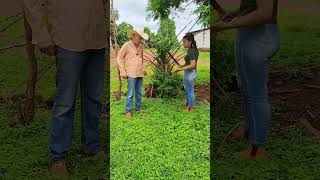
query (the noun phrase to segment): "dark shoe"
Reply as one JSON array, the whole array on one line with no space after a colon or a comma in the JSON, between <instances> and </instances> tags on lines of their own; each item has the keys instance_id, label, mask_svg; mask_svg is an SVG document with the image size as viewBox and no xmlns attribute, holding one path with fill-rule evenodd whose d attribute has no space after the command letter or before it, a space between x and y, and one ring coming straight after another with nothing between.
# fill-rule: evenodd
<instances>
[{"instance_id":1,"label":"dark shoe","mask_svg":"<svg viewBox=\"0 0 320 180\"><path fill-rule=\"evenodd\" d=\"M244 129L240 129L238 130L233 132L232 135L232 139L237 141L241 141L248 140L248 131L247 131Z\"/></svg>"},{"instance_id":2,"label":"dark shoe","mask_svg":"<svg viewBox=\"0 0 320 180\"><path fill-rule=\"evenodd\" d=\"M259 146L252 146L247 149L240 152L240 155L242 159L249 160L267 160L269 159L266 151L265 147Z\"/></svg>"},{"instance_id":3,"label":"dark shoe","mask_svg":"<svg viewBox=\"0 0 320 180\"><path fill-rule=\"evenodd\" d=\"M52 162L50 167L49 170L53 177L60 178L68 177L70 175L67 169L65 160L57 160Z\"/></svg>"}]
</instances>

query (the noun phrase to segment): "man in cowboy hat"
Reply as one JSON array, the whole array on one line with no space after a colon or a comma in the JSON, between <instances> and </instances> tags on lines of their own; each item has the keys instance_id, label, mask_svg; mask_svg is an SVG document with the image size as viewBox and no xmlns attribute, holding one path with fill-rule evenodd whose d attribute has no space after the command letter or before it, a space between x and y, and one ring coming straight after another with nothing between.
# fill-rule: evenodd
<instances>
[{"instance_id":1,"label":"man in cowboy hat","mask_svg":"<svg viewBox=\"0 0 320 180\"><path fill-rule=\"evenodd\" d=\"M127 33L130 40L123 45L120 50L117 57L117 62L121 77L128 80L128 91L126 97L126 117L131 118L132 116L133 96L135 91L136 99L136 111L140 111L141 109L142 89L143 77L147 75L147 73L144 68L143 55L144 47L141 43L141 39L148 40L148 35L141 30L134 29L129 31Z\"/></svg>"}]
</instances>

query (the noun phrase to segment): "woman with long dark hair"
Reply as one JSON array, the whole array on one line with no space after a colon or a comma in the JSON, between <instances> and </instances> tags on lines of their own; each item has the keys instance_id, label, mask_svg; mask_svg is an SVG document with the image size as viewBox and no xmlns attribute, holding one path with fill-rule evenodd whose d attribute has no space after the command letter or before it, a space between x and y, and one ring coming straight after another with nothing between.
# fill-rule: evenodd
<instances>
[{"instance_id":1,"label":"woman with long dark hair","mask_svg":"<svg viewBox=\"0 0 320 180\"><path fill-rule=\"evenodd\" d=\"M191 33L187 33L183 38L183 45L187 50L187 55L184 57L185 63L183 66L177 68L177 71L184 71L184 86L186 97L186 107L187 107L186 111L189 112L193 112L194 110L195 97L194 90L194 82L197 77L197 69L196 71L199 53L197 47L196 42L194 39L194 35Z\"/></svg>"},{"instance_id":2,"label":"woman with long dark hair","mask_svg":"<svg viewBox=\"0 0 320 180\"><path fill-rule=\"evenodd\" d=\"M266 159L268 158L265 147L267 140L267 130L268 132L271 117L270 106L268 100L268 91L267 87L268 75L268 65L271 58L277 51L280 46L280 36L277 24L277 10L278 0L241 0L241 4L240 9L230 13L226 13L222 9L222 19L214 24L212 28L215 32L223 31L229 29L238 28L237 37L235 43L235 56L238 79L238 83L244 100L245 112L245 124L244 128L234 132L232 137L237 140L243 140L248 139L252 145L249 148L241 152L241 156L245 159Z\"/></svg>"}]
</instances>

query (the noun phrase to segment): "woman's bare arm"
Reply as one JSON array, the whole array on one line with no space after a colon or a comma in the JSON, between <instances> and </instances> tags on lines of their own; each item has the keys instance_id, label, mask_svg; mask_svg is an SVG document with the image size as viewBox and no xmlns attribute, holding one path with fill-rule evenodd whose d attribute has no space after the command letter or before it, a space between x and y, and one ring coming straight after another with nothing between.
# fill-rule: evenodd
<instances>
[{"instance_id":1,"label":"woman's bare arm","mask_svg":"<svg viewBox=\"0 0 320 180\"><path fill-rule=\"evenodd\" d=\"M191 60L190 63L190 65L185 66L180 69L182 70L190 70L195 68L196 66L196 60Z\"/></svg>"},{"instance_id":2,"label":"woman's bare arm","mask_svg":"<svg viewBox=\"0 0 320 180\"><path fill-rule=\"evenodd\" d=\"M274 1L272 0L257 0L257 10L254 11L244 16L242 16L238 18L228 22L223 22L221 21L213 25L213 29L217 31L219 31L227 29L243 27L258 25L268 21L272 19L273 13Z\"/></svg>"}]
</instances>

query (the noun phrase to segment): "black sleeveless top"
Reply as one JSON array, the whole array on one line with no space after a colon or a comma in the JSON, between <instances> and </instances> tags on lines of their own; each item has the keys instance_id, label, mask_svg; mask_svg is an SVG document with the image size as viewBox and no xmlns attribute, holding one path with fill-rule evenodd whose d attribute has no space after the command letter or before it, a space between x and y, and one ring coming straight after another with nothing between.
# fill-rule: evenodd
<instances>
[{"instance_id":1,"label":"black sleeveless top","mask_svg":"<svg viewBox=\"0 0 320 180\"><path fill-rule=\"evenodd\" d=\"M240 11L241 11L240 15L242 16L250 13L256 10L257 9L257 5L256 0L241 0ZM274 0L273 15L273 17L271 21L266 23L271 23L276 24L277 22L277 14L278 0Z\"/></svg>"}]
</instances>

